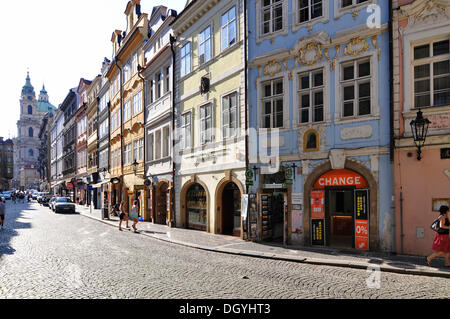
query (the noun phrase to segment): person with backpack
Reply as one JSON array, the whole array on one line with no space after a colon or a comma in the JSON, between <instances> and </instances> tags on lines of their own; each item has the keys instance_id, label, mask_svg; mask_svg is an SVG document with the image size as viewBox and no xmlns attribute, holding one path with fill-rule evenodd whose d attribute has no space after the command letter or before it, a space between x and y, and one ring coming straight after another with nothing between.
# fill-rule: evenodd
<instances>
[{"instance_id":1,"label":"person with backpack","mask_svg":"<svg viewBox=\"0 0 450 319\"><path fill-rule=\"evenodd\" d=\"M440 208L440 217L438 218L439 222L439 227L437 228L432 247L434 253L426 258L426 261L429 267L431 262L435 258L440 256L445 255L445 266L450 268L450 239L449 235L450 231L450 222L448 216L449 210L449 206L442 205Z\"/></svg>"}]
</instances>

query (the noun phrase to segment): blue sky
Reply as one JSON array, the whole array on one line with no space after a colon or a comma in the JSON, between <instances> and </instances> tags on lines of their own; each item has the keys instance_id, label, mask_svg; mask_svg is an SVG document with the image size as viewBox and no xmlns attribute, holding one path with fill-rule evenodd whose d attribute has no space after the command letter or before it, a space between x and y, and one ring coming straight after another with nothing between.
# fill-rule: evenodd
<instances>
[{"instance_id":1,"label":"blue sky","mask_svg":"<svg viewBox=\"0 0 450 319\"><path fill-rule=\"evenodd\" d=\"M20 115L20 106L19 101L22 87L25 83L26 74L29 69L32 84L37 96L44 83L51 103L57 107L64 99L70 89L77 86L81 77L91 80L100 72L103 57L112 58L112 45L110 41L112 33L115 29L123 30L127 26L124 13L128 0L78 0L74 1L40 0L22 0L20 1L0 1L0 24L2 32L2 47L0 51L0 61L2 61L2 74L0 86L2 116L0 116L0 136L5 138L17 136L17 128L16 124ZM164 5L180 13L184 7L186 0L157 1L151 0L141 0L142 12L150 13L153 6Z\"/></svg>"}]
</instances>

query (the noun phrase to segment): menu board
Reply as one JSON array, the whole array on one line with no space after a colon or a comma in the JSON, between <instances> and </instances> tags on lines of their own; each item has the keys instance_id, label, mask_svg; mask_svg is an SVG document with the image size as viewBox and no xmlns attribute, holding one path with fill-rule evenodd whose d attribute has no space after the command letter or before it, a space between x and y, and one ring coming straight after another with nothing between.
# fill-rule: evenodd
<instances>
[{"instance_id":1,"label":"menu board","mask_svg":"<svg viewBox=\"0 0 450 319\"><path fill-rule=\"evenodd\" d=\"M355 209L355 248L362 250L369 250L369 224L368 217L369 219L368 198L368 190L355 190L355 202L356 200Z\"/></svg>"},{"instance_id":2,"label":"menu board","mask_svg":"<svg viewBox=\"0 0 450 319\"><path fill-rule=\"evenodd\" d=\"M323 246L325 244L324 231L324 219L313 219L311 220L312 232L312 245L319 245Z\"/></svg>"}]
</instances>

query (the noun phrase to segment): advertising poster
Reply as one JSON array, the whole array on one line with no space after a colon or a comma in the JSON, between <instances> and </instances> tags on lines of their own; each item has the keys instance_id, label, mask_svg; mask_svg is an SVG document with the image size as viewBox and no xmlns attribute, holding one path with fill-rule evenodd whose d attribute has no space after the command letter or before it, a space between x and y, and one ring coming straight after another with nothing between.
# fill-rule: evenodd
<instances>
[{"instance_id":1,"label":"advertising poster","mask_svg":"<svg viewBox=\"0 0 450 319\"><path fill-rule=\"evenodd\" d=\"M361 250L368 250L369 248L368 224L368 220L356 220L355 223L355 248Z\"/></svg>"},{"instance_id":2,"label":"advertising poster","mask_svg":"<svg viewBox=\"0 0 450 319\"><path fill-rule=\"evenodd\" d=\"M317 191L317 190L311 192L311 219L324 219L324 191L321 190Z\"/></svg>"},{"instance_id":3,"label":"advertising poster","mask_svg":"<svg viewBox=\"0 0 450 319\"><path fill-rule=\"evenodd\" d=\"M313 219L311 220L312 232L312 245L322 245L322 247L325 243L324 236L324 219Z\"/></svg>"},{"instance_id":4,"label":"advertising poster","mask_svg":"<svg viewBox=\"0 0 450 319\"><path fill-rule=\"evenodd\" d=\"M356 208L355 211L355 248L361 250L369 250L369 224L368 217L369 219L368 204L368 190L356 190L355 193Z\"/></svg>"}]
</instances>

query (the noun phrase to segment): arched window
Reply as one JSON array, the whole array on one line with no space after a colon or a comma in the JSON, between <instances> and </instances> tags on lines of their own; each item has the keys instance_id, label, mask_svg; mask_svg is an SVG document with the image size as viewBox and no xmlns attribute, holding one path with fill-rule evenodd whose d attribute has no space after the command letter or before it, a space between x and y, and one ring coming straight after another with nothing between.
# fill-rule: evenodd
<instances>
[{"instance_id":1,"label":"arched window","mask_svg":"<svg viewBox=\"0 0 450 319\"><path fill-rule=\"evenodd\" d=\"M29 157L34 157L34 151L31 149L29 149L28 154L29 152Z\"/></svg>"},{"instance_id":2,"label":"arched window","mask_svg":"<svg viewBox=\"0 0 450 319\"><path fill-rule=\"evenodd\" d=\"M31 115L33 114L33 110L31 105L29 105L28 108L28 114Z\"/></svg>"},{"instance_id":3,"label":"arched window","mask_svg":"<svg viewBox=\"0 0 450 319\"><path fill-rule=\"evenodd\" d=\"M318 151L319 149L319 136L317 131L312 129L304 133L304 150L305 152L312 151Z\"/></svg>"},{"instance_id":4,"label":"arched window","mask_svg":"<svg viewBox=\"0 0 450 319\"><path fill-rule=\"evenodd\" d=\"M33 137L34 136L33 132L34 134L33 130L34 129L30 127L29 130L29 137Z\"/></svg>"}]
</instances>

